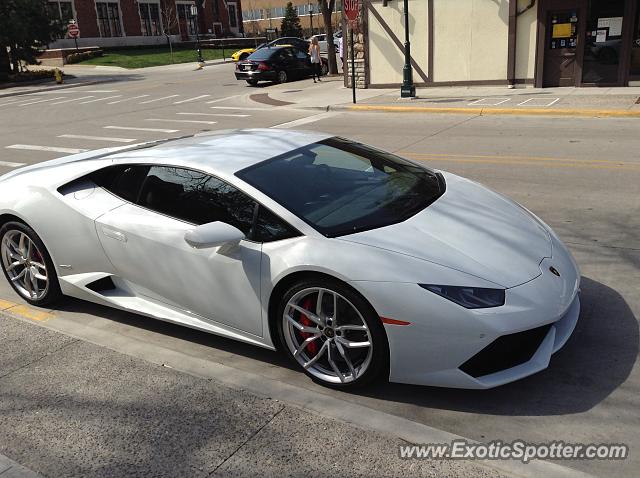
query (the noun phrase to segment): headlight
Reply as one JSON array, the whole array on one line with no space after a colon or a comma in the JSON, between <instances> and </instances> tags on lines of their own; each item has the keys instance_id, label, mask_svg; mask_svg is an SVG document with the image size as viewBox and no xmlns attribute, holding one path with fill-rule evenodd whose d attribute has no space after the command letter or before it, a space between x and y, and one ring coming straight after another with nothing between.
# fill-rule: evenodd
<instances>
[{"instance_id":1,"label":"headlight","mask_svg":"<svg viewBox=\"0 0 640 478\"><path fill-rule=\"evenodd\" d=\"M505 289L497 289L470 287L448 286L440 285L418 284L423 288L449 300L468 309L476 309L498 307L504 305L505 301Z\"/></svg>"}]
</instances>

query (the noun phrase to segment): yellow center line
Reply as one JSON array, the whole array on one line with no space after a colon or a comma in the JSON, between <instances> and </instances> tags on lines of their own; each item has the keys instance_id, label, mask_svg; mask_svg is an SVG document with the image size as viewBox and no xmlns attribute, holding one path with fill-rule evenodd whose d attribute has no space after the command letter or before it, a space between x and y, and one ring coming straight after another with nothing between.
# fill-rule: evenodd
<instances>
[{"instance_id":1,"label":"yellow center line","mask_svg":"<svg viewBox=\"0 0 640 478\"><path fill-rule=\"evenodd\" d=\"M461 155L428 154L404 152L399 154L403 155L409 158L422 161L445 162L455 162L464 163L517 165L524 166L537 166L544 165L545 167L562 168L595 169L617 171L640 171L640 164L631 164L623 162L617 162L609 160L581 160L566 158L551 158L535 157L513 156L483 156Z\"/></svg>"}]
</instances>

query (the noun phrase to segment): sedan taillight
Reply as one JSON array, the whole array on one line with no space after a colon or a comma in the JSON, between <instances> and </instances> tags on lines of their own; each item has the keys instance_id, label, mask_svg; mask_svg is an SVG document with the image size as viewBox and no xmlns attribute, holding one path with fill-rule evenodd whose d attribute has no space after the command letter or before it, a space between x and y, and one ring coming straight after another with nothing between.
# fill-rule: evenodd
<instances>
[{"instance_id":1,"label":"sedan taillight","mask_svg":"<svg viewBox=\"0 0 640 478\"><path fill-rule=\"evenodd\" d=\"M258 70L261 71L266 71L271 69L271 67L267 64L263 62L260 62L258 65Z\"/></svg>"}]
</instances>

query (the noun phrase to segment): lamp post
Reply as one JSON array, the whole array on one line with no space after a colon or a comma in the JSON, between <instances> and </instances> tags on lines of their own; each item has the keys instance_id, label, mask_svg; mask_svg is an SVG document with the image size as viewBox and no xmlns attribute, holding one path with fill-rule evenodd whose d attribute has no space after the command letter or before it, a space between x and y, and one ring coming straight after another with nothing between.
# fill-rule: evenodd
<instances>
[{"instance_id":1,"label":"lamp post","mask_svg":"<svg viewBox=\"0 0 640 478\"><path fill-rule=\"evenodd\" d=\"M405 63L403 69L403 82L401 88L401 98L416 97L416 92L415 87L413 83L411 61L410 44L409 27L409 23L408 0L404 0L404 16L405 38L405 42L404 46L405 52Z\"/></svg>"},{"instance_id":2,"label":"lamp post","mask_svg":"<svg viewBox=\"0 0 640 478\"><path fill-rule=\"evenodd\" d=\"M311 3L309 3L309 12L310 24L311 36L315 35L314 34L313 23L313 7Z\"/></svg>"},{"instance_id":3,"label":"lamp post","mask_svg":"<svg viewBox=\"0 0 640 478\"><path fill-rule=\"evenodd\" d=\"M198 63L204 63L204 61L202 57L202 53L200 44L199 33L199 26L198 9L196 5L191 5L191 13L192 17L195 17L196 29L196 40L198 59Z\"/></svg>"}]
</instances>

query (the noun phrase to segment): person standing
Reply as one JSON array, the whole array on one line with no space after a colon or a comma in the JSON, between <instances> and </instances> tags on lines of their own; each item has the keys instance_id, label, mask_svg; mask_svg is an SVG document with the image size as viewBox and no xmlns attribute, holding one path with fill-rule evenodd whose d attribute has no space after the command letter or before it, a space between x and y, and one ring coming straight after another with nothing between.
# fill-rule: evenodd
<instances>
[{"instance_id":1,"label":"person standing","mask_svg":"<svg viewBox=\"0 0 640 478\"><path fill-rule=\"evenodd\" d=\"M341 62L341 66L344 70L344 63L343 36L340 36L338 39L338 49L339 55Z\"/></svg>"},{"instance_id":2,"label":"person standing","mask_svg":"<svg viewBox=\"0 0 640 478\"><path fill-rule=\"evenodd\" d=\"M310 56L312 69L312 75L314 82L316 82L316 76L318 81L321 81L320 77L321 73L321 63L320 48L317 37L314 35L311 39L311 41L308 52Z\"/></svg>"}]
</instances>

